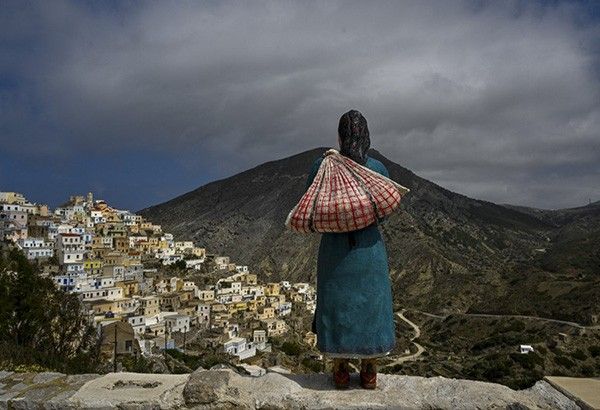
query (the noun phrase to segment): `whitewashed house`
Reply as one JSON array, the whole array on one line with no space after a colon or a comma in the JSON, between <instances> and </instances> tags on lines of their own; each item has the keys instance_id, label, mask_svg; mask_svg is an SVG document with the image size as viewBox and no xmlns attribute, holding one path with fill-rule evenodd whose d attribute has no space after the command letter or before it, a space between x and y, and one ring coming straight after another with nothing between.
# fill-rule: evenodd
<instances>
[{"instance_id":1,"label":"whitewashed house","mask_svg":"<svg viewBox=\"0 0 600 410\"><path fill-rule=\"evenodd\" d=\"M534 352L534 348L530 345L520 345L519 349L521 354L527 354L531 352Z\"/></svg>"},{"instance_id":2,"label":"whitewashed house","mask_svg":"<svg viewBox=\"0 0 600 410\"><path fill-rule=\"evenodd\" d=\"M246 338L240 337L234 337L224 343L224 349L226 353L237 356L241 360L251 357L256 356L256 349L252 342L247 342Z\"/></svg>"},{"instance_id":3,"label":"whitewashed house","mask_svg":"<svg viewBox=\"0 0 600 410\"><path fill-rule=\"evenodd\" d=\"M277 306L276 311L279 316L285 316L290 314L292 309L292 303L290 302L282 302Z\"/></svg>"},{"instance_id":4,"label":"whitewashed house","mask_svg":"<svg viewBox=\"0 0 600 410\"><path fill-rule=\"evenodd\" d=\"M168 329L172 332L182 332L189 331L190 327L190 318L188 315L176 314L171 315L163 317L167 325L167 329Z\"/></svg>"}]
</instances>

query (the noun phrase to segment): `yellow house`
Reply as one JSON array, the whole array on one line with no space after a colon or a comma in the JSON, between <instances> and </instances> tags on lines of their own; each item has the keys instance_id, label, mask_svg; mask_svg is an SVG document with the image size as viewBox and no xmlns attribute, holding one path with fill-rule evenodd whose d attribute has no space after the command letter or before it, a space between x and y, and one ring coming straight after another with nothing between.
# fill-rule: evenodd
<instances>
[{"instance_id":1,"label":"yellow house","mask_svg":"<svg viewBox=\"0 0 600 410\"><path fill-rule=\"evenodd\" d=\"M122 253L118 251L112 251L104 256L104 263L107 265L120 266L124 266L125 259L125 255Z\"/></svg>"},{"instance_id":2,"label":"yellow house","mask_svg":"<svg viewBox=\"0 0 600 410\"><path fill-rule=\"evenodd\" d=\"M268 337L281 335L287 331L286 325L284 321L280 319L267 319L263 321L265 323Z\"/></svg>"},{"instance_id":3,"label":"yellow house","mask_svg":"<svg viewBox=\"0 0 600 410\"><path fill-rule=\"evenodd\" d=\"M214 300L215 298L215 294L214 290L202 290L198 292L198 296L200 300L205 302Z\"/></svg>"},{"instance_id":4,"label":"yellow house","mask_svg":"<svg viewBox=\"0 0 600 410\"><path fill-rule=\"evenodd\" d=\"M221 303L214 303L212 304L211 305L211 314L212 312L216 313L225 312L228 310L226 305Z\"/></svg>"},{"instance_id":5,"label":"yellow house","mask_svg":"<svg viewBox=\"0 0 600 410\"><path fill-rule=\"evenodd\" d=\"M256 312L256 318L259 320L263 320L275 318L275 309L272 307L260 307Z\"/></svg>"},{"instance_id":6,"label":"yellow house","mask_svg":"<svg viewBox=\"0 0 600 410\"><path fill-rule=\"evenodd\" d=\"M250 311L256 311L258 307L257 303L255 300L251 300L246 302L247 306L247 309Z\"/></svg>"},{"instance_id":7,"label":"yellow house","mask_svg":"<svg viewBox=\"0 0 600 410\"><path fill-rule=\"evenodd\" d=\"M144 253L148 253L151 251L152 247L150 242L148 241L138 241L137 244L137 249Z\"/></svg>"},{"instance_id":8,"label":"yellow house","mask_svg":"<svg viewBox=\"0 0 600 410\"><path fill-rule=\"evenodd\" d=\"M83 263L84 271L89 275L93 275L100 274L102 271L103 264L101 259L86 259Z\"/></svg>"},{"instance_id":9,"label":"yellow house","mask_svg":"<svg viewBox=\"0 0 600 410\"><path fill-rule=\"evenodd\" d=\"M126 237L115 237L113 240L113 245L115 250L119 252L124 252L124 253L128 252L130 248L129 243L129 239Z\"/></svg>"},{"instance_id":10,"label":"yellow house","mask_svg":"<svg viewBox=\"0 0 600 410\"><path fill-rule=\"evenodd\" d=\"M264 306L266 305L267 297L263 295L259 296L255 299L255 300L258 306Z\"/></svg>"},{"instance_id":11,"label":"yellow house","mask_svg":"<svg viewBox=\"0 0 600 410\"><path fill-rule=\"evenodd\" d=\"M96 314L104 314L110 312L116 313L120 312L119 306L117 301L111 301L103 299L101 300L96 300L89 302L84 303Z\"/></svg>"},{"instance_id":12,"label":"yellow house","mask_svg":"<svg viewBox=\"0 0 600 410\"><path fill-rule=\"evenodd\" d=\"M270 296L279 295L280 293L280 285L279 283L269 282L265 287L265 294L266 296Z\"/></svg>"},{"instance_id":13,"label":"yellow house","mask_svg":"<svg viewBox=\"0 0 600 410\"><path fill-rule=\"evenodd\" d=\"M249 273L244 275L244 279L247 285L257 285L257 276L258 275Z\"/></svg>"},{"instance_id":14,"label":"yellow house","mask_svg":"<svg viewBox=\"0 0 600 410\"><path fill-rule=\"evenodd\" d=\"M125 281L119 281L115 282L115 286L119 287L123 289L123 295L128 297L131 296L139 294L140 290L139 289L139 282L136 280L129 280Z\"/></svg>"},{"instance_id":15,"label":"yellow house","mask_svg":"<svg viewBox=\"0 0 600 410\"><path fill-rule=\"evenodd\" d=\"M160 311L160 300L158 296L147 296L140 298L140 306L142 309L144 316L152 316L157 315Z\"/></svg>"},{"instance_id":16,"label":"yellow house","mask_svg":"<svg viewBox=\"0 0 600 410\"><path fill-rule=\"evenodd\" d=\"M317 336L316 334L309 331L310 332L306 332L305 337L304 335L303 341L308 345L312 347L315 347L316 345Z\"/></svg>"},{"instance_id":17,"label":"yellow house","mask_svg":"<svg viewBox=\"0 0 600 410\"><path fill-rule=\"evenodd\" d=\"M117 213L111 210L105 210L103 211L103 215L105 218L107 223L116 223L121 222L121 218L120 217Z\"/></svg>"},{"instance_id":18,"label":"yellow house","mask_svg":"<svg viewBox=\"0 0 600 410\"><path fill-rule=\"evenodd\" d=\"M193 255L198 258L202 258L206 257L206 249L204 248L200 248L194 247L192 250L192 255Z\"/></svg>"},{"instance_id":19,"label":"yellow house","mask_svg":"<svg viewBox=\"0 0 600 410\"><path fill-rule=\"evenodd\" d=\"M92 249L97 248L101 248L105 247L105 245L103 241L104 240L103 236L99 235L95 235L92 239Z\"/></svg>"},{"instance_id":20,"label":"yellow house","mask_svg":"<svg viewBox=\"0 0 600 410\"><path fill-rule=\"evenodd\" d=\"M196 305L190 304L188 305L182 306L177 309L178 314L188 315L194 322L195 325L196 323L198 314L197 307Z\"/></svg>"},{"instance_id":21,"label":"yellow house","mask_svg":"<svg viewBox=\"0 0 600 410\"><path fill-rule=\"evenodd\" d=\"M178 291L180 302L183 303L193 300L195 295L193 290L180 290Z\"/></svg>"},{"instance_id":22,"label":"yellow house","mask_svg":"<svg viewBox=\"0 0 600 410\"><path fill-rule=\"evenodd\" d=\"M15 192L0 192L0 201L9 204L14 204L23 205L27 202L23 194Z\"/></svg>"},{"instance_id":23,"label":"yellow house","mask_svg":"<svg viewBox=\"0 0 600 410\"><path fill-rule=\"evenodd\" d=\"M103 260L105 256L112 252L112 248L102 247L98 248L92 249L92 256L93 258Z\"/></svg>"}]
</instances>

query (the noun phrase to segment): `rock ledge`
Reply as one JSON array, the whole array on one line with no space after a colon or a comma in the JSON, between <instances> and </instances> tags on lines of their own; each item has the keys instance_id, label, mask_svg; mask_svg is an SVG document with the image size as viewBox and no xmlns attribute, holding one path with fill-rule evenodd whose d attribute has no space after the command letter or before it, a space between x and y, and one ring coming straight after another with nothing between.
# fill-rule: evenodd
<instances>
[{"instance_id":1,"label":"rock ledge","mask_svg":"<svg viewBox=\"0 0 600 410\"><path fill-rule=\"evenodd\" d=\"M379 374L377 390L366 390L359 387L358 374L352 373L350 389L344 390L335 390L329 374L291 374L282 369L272 368L260 376L243 375L230 368L209 370L200 369L191 374L173 375L126 373L112 373L105 375L66 375L58 373L22 373L0 372L0 409L31 409L85 408L102 409L117 407L131 409L170 409L175 408L214 409L220 408L243 409L428 409L434 408L445 409L580 409L578 405L545 381L540 381L528 389L516 391L498 384L438 377L430 378L410 376Z\"/></svg>"}]
</instances>

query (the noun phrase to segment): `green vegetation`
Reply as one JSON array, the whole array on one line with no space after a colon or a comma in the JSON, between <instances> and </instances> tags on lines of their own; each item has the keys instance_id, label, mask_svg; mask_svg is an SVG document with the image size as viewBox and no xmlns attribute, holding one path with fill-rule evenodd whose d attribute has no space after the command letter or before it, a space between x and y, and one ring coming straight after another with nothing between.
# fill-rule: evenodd
<instances>
[{"instance_id":1,"label":"green vegetation","mask_svg":"<svg viewBox=\"0 0 600 410\"><path fill-rule=\"evenodd\" d=\"M600 345L594 345L588 347L588 350L591 356L595 358L599 356L600 356Z\"/></svg>"},{"instance_id":2,"label":"green vegetation","mask_svg":"<svg viewBox=\"0 0 600 410\"><path fill-rule=\"evenodd\" d=\"M297 356L304 352L305 350L304 346L299 343L292 341L286 341L284 342L283 342L280 348L284 353L290 356Z\"/></svg>"},{"instance_id":3,"label":"green vegetation","mask_svg":"<svg viewBox=\"0 0 600 410\"><path fill-rule=\"evenodd\" d=\"M556 355L554 359L554 362L559 365L568 368L570 368L574 366L574 362L572 360L567 357L563 355Z\"/></svg>"},{"instance_id":4,"label":"green vegetation","mask_svg":"<svg viewBox=\"0 0 600 410\"><path fill-rule=\"evenodd\" d=\"M200 368L208 369L218 364L231 364L230 356L223 352L206 353L198 356L184 353L176 349L167 349L166 351L169 356L183 363L188 367L193 370Z\"/></svg>"},{"instance_id":5,"label":"green vegetation","mask_svg":"<svg viewBox=\"0 0 600 410\"><path fill-rule=\"evenodd\" d=\"M31 264L20 250L0 248L0 369L15 369L40 368L68 373L82 373L95 371L98 364L99 341L96 330L88 322L77 296L68 294L57 288L51 279L40 276L37 266Z\"/></svg>"},{"instance_id":6,"label":"green vegetation","mask_svg":"<svg viewBox=\"0 0 600 410\"><path fill-rule=\"evenodd\" d=\"M582 361L587 359L587 356L583 350L579 349L578 349L571 353L571 355L574 359Z\"/></svg>"},{"instance_id":7,"label":"green vegetation","mask_svg":"<svg viewBox=\"0 0 600 410\"><path fill-rule=\"evenodd\" d=\"M166 353L173 358L183 363L190 368L194 370L201 367L202 359L198 356L192 356L184 353L176 349L166 349Z\"/></svg>"},{"instance_id":8,"label":"green vegetation","mask_svg":"<svg viewBox=\"0 0 600 410\"><path fill-rule=\"evenodd\" d=\"M301 361L302 365L314 372L318 373L323 371L323 362L307 357Z\"/></svg>"},{"instance_id":9,"label":"green vegetation","mask_svg":"<svg viewBox=\"0 0 600 410\"><path fill-rule=\"evenodd\" d=\"M528 388L547 375L559 375L575 377L588 377L600 372L600 331L590 330L583 332L579 328L566 324L529 319L505 317L483 317L463 315L452 315L443 320L409 312L409 318L421 327L421 335L418 342L424 346L427 354L423 354L418 361L405 363L385 369L384 373L397 373L430 377L437 376L472 379L504 384L514 389ZM523 355L518 351L520 343L533 345L534 351Z\"/></svg>"},{"instance_id":10,"label":"green vegetation","mask_svg":"<svg viewBox=\"0 0 600 410\"><path fill-rule=\"evenodd\" d=\"M119 355L119 360L125 369L130 372L141 373L153 373L152 364L148 359L141 355Z\"/></svg>"}]
</instances>

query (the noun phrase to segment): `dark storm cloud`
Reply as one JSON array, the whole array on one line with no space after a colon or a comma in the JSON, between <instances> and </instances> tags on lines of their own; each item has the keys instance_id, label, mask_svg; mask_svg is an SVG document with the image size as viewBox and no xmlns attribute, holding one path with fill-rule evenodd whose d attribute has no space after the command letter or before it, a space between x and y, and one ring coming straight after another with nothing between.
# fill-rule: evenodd
<instances>
[{"instance_id":1,"label":"dark storm cloud","mask_svg":"<svg viewBox=\"0 0 600 410\"><path fill-rule=\"evenodd\" d=\"M600 97L598 80L598 21L584 18L587 10L578 3L476 2L412 2L298 2L142 3L105 7L75 3L40 2L33 6L16 2L5 5L0 13L0 74L0 135L4 156L20 156L19 166L51 157L67 162L93 154L97 156L126 155L134 168L155 173L154 162L140 152L173 158L174 167L218 177L315 146L336 145L337 118L351 107L361 110L369 120L373 146L391 159L440 184L464 194L489 200L545 207L575 206L600 197ZM192 188L197 180L185 174L170 180L171 190ZM167 198L147 196L139 206Z\"/></svg>"}]
</instances>

